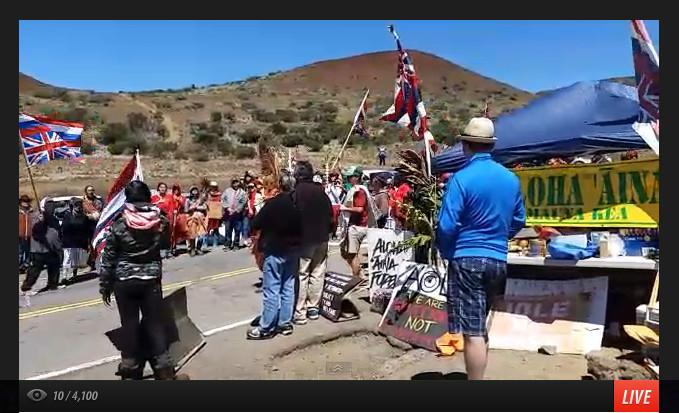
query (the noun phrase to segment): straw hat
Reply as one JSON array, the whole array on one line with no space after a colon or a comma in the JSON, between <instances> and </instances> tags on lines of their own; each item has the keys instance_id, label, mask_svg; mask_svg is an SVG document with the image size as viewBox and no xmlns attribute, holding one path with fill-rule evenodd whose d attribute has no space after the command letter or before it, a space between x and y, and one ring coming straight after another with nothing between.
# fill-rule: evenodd
<instances>
[{"instance_id":1,"label":"straw hat","mask_svg":"<svg viewBox=\"0 0 679 413\"><path fill-rule=\"evenodd\" d=\"M484 143L493 143L497 141L497 139L494 135L494 127L493 123L490 119L483 117L477 117L471 119L461 135L458 135L458 139L471 142Z\"/></svg>"}]
</instances>

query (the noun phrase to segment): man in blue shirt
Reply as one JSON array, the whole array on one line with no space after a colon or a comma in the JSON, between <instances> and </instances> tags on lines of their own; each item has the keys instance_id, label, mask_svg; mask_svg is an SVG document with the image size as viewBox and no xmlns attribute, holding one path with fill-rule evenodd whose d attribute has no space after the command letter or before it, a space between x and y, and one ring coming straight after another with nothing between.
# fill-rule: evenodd
<instances>
[{"instance_id":1,"label":"man in blue shirt","mask_svg":"<svg viewBox=\"0 0 679 413\"><path fill-rule=\"evenodd\" d=\"M503 291L506 278L507 240L525 226L525 212L519 179L509 170L492 160L490 153L496 140L492 120L485 118L473 118L460 136L468 163L448 181L439 217L436 236L438 247L444 258L449 259L447 301L450 332L464 334L464 355L468 379L479 380L483 378L488 359L488 339L486 319L494 300Z\"/></svg>"}]
</instances>

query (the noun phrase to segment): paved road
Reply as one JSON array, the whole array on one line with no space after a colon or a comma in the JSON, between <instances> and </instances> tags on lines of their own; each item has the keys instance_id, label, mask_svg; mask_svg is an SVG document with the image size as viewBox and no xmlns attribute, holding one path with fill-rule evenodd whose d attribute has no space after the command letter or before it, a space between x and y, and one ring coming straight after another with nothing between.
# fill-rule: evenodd
<instances>
[{"instance_id":1,"label":"paved road","mask_svg":"<svg viewBox=\"0 0 679 413\"><path fill-rule=\"evenodd\" d=\"M119 319L116 309L104 307L99 297L97 279L79 283L58 291L50 292L31 297L31 307L20 309L19 318L19 354L20 358L19 379L25 379L60 371L119 354L102 333L119 326ZM187 286L189 315L198 327L204 332L250 320L260 312L261 298L256 287L260 274L249 251L227 252L216 249L201 257L182 256L166 261L164 265L164 288L167 293L183 286ZM348 270L332 248L331 252L330 267L337 270ZM35 287L39 288L46 282L42 278ZM238 331L238 340L243 340L242 331ZM222 334L229 334L230 330L225 330Z\"/></svg>"}]
</instances>

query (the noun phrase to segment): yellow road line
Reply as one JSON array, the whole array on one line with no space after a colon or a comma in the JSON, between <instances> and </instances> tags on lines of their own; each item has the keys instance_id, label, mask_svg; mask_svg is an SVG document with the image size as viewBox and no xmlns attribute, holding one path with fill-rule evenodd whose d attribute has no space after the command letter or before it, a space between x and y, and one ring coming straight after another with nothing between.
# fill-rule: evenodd
<instances>
[{"instance_id":1,"label":"yellow road line","mask_svg":"<svg viewBox=\"0 0 679 413\"><path fill-rule=\"evenodd\" d=\"M60 305L23 313L19 313L19 320L24 320L40 316L86 307L103 304L101 297L80 302ZM233 276L253 272L260 270L256 267L251 267L224 273L199 278L195 280L189 280L168 284L163 286L163 291L175 290L184 287L190 286L199 282L214 281L226 278ZM329 256L338 254L338 251L333 251L328 253Z\"/></svg>"},{"instance_id":2,"label":"yellow road line","mask_svg":"<svg viewBox=\"0 0 679 413\"><path fill-rule=\"evenodd\" d=\"M56 306L19 314L19 320L23 320L45 315L86 307L103 304L101 298L97 298L80 302ZM168 284L163 286L163 291L175 290L180 288L189 286L200 282L209 281L214 281L237 275L253 272L259 269L256 267L252 267L204 277L194 280L189 280Z\"/></svg>"}]
</instances>

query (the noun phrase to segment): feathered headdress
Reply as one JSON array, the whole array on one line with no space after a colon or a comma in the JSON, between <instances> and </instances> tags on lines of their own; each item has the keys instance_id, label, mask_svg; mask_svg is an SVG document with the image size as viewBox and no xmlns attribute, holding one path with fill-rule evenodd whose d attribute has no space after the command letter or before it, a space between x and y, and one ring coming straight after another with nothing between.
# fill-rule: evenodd
<instances>
[{"instance_id":1,"label":"feathered headdress","mask_svg":"<svg viewBox=\"0 0 679 413\"><path fill-rule=\"evenodd\" d=\"M267 140L261 138L258 144L258 148L262 179L264 181L270 181L277 188L279 180L279 168L278 157L274 147L269 144Z\"/></svg>"}]
</instances>

